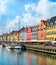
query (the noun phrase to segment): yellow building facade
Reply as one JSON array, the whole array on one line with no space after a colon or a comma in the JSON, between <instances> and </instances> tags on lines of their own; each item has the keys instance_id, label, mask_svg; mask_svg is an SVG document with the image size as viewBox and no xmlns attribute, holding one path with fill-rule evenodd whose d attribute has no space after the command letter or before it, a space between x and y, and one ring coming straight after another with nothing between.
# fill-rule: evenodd
<instances>
[{"instance_id":1,"label":"yellow building facade","mask_svg":"<svg viewBox=\"0 0 56 65\"><path fill-rule=\"evenodd\" d=\"M2 40L3 41L7 41L8 34L6 32L4 35L3 33Z\"/></svg>"},{"instance_id":2,"label":"yellow building facade","mask_svg":"<svg viewBox=\"0 0 56 65\"><path fill-rule=\"evenodd\" d=\"M22 40L23 36L23 32L21 30L19 31L13 31L11 32L9 38L10 36L10 41L17 41Z\"/></svg>"},{"instance_id":3,"label":"yellow building facade","mask_svg":"<svg viewBox=\"0 0 56 65\"><path fill-rule=\"evenodd\" d=\"M16 31L12 31L9 36L9 40L12 41L17 41L18 39L18 32Z\"/></svg>"},{"instance_id":4,"label":"yellow building facade","mask_svg":"<svg viewBox=\"0 0 56 65\"><path fill-rule=\"evenodd\" d=\"M46 38L47 40L56 41L56 17L52 17L46 24Z\"/></svg>"},{"instance_id":5,"label":"yellow building facade","mask_svg":"<svg viewBox=\"0 0 56 65\"><path fill-rule=\"evenodd\" d=\"M18 41L18 32L16 30L13 34L13 41Z\"/></svg>"},{"instance_id":6,"label":"yellow building facade","mask_svg":"<svg viewBox=\"0 0 56 65\"><path fill-rule=\"evenodd\" d=\"M21 32L23 31L19 32L19 40L23 40L23 32Z\"/></svg>"}]
</instances>

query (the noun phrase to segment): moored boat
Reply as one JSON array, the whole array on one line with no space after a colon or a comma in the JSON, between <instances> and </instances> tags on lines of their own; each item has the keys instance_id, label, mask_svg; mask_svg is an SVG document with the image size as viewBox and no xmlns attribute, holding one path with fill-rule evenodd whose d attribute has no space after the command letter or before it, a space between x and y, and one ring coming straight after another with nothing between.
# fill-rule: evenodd
<instances>
[{"instance_id":1,"label":"moored boat","mask_svg":"<svg viewBox=\"0 0 56 65\"><path fill-rule=\"evenodd\" d=\"M21 49L21 46L16 46L13 45L9 46L9 49Z\"/></svg>"}]
</instances>

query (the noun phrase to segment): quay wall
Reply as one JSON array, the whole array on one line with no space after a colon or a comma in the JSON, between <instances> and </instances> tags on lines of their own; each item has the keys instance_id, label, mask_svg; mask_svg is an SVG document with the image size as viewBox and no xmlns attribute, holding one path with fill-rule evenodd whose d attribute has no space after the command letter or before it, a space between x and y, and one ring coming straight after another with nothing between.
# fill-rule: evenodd
<instances>
[{"instance_id":1,"label":"quay wall","mask_svg":"<svg viewBox=\"0 0 56 65\"><path fill-rule=\"evenodd\" d=\"M26 49L29 50L33 51L46 53L51 54L56 54L56 47L46 46L46 47L34 45L26 45Z\"/></svg>"}]
</instances>

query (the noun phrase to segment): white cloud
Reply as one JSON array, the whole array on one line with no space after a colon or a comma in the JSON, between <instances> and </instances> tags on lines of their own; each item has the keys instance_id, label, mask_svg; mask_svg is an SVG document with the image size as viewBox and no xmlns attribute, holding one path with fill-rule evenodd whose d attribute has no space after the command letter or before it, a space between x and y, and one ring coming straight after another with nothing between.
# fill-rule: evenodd
<instances>
[{"instance_id":1,"label":"white cloud","mask_svg":"<svg viewBox=\"0 0 56 65\"><path fill-rule=\"evenodd\" d=\"M56 15L55 13L56 9L56 2L54 3L55 2L51 2L48 0L40 0L38 4L35 8L36 12L40 13L42 16L48 18L53 16Z\"/></svg>"},{"instance_id":2,"label":"white cloud","mask_svg":"<svg viewBox=\"0 0 56 65\"><path fill-rule=\"evenodd\" d=\"M23 27L27 26L31 26L34 25L39 24L39 21L37 21L41 19L39 18L37 18L33 16L29 13L25 13L27 14L23 14L23 18L21 18L21 21L23 25L22 27L25 26Z\"/></svg>"},{"instance_id":3,"label":"white cloud","mask_svg":"<svg viewBox=\"0 0 56 65\"><path fill-rule=\"evenodd\" d=\"M25 9L28 13L29 12L30 4L26 4L28 5L25 5Z\"/></svg>"},{"instance_id":4,"label":"white cloud","mask_svg":"<svg viewBox=\"0 0 56 65\"><path fill-rule=\"evenodd\" d=\"M0 35L4 33L3 32L1 28L0 31Z\"/></svg>"},{"instance_id":5,"label":"white cloud","mask_svg":"<svg viewBox=\"0 0 56 65\"><path fill-rule=\"evenodd\" d=\"M56 16L56 2L52 2L48 0L39 0L39 2L36 4L35 3L32 3L32 4L27 4L25 5L25 11L26 11L26 13L24 13L24 15L23 15L23 20L24 20L24 22L28 22L28 25L29 23L32 23L32 24L37 23L38 24L41 21L41 19L48 19L48 18L51 18L51 17ZM33 15L33 14L35 14ZM34 16L35 15L35 16ZM30 22L29 22L30 21Z\"/></svg>"},{"instance_id":6,"label":"white cloud","mask_svg":"<svg viewBox=\"0 0 56 65\"><path fill-rule=\"evenodd\" d=\"M9 28L10 30L11 31L16 27L16 23L17 25L20 21L20 17L18 16L16 16L15 19L7 21L6 27L8 31Z\"/></svg>"},{"instance_id":7,"label":"white cloud","mask_svg":"<svg viewBox=\"0 0 56 65\"><path fill-rule=\"evenodd\" d=\"M7 0L0 0L0 15L4 14L6 11L6 6Z\"/></svg>"},{"instance_id":8,"label":"white cloud","mask_svg":"<svg viewBox=\"0 0 56 65\"><path fill-rule=\"evenodd\" d=\"M24 22L30 22L31 21L31 17L32 17L30 13L26 14L28 13L24 14L23 15L24 18L23 19Z\"/></svg>"},{"instance_id":9,"label":"white cloud","mask_svg":"<svg viewBox=\"0 0 56 65\"><path fill-rule=\"evenodd\" d=\"M48 0L40 0L38 4L35 9L36 11L37 12L41 14L43 16L47 16L48 14L48 4L49 6L48 2L49 4Z\"/></svg>"},{"instance_id":10,"label":"white cloud","mask_svg":"<svg viewBox=\"0 0 56 65\"><path fill-rule=\"evenodd\" d=\"M42 19L45 19L43 20L50 18L54 16L56 16L56 2L52 2L48 0L38 0L40 1L36 4L37 3L27 4L25 6L25 13L23 14L23 18L18 17L20 16L15 16L17 17L13 20L9 20L6 26L7 29L10 29L8 28L13 29L19 21L19 19L20 19L23 26L28 26L35 25L39 24Z\"/></svg>"},{"instance_id":11,"label":"white cloud","mask_svg":"<svg viewBox=\"0 0 56 65\"><path fill-rule=\"evenodd\" d=\"M36 5L37 4L34 3L30 4L26 4L25 6L25 10L26 12L30 12L34 11L34 9Z\"/></svg>"}]
</instances>

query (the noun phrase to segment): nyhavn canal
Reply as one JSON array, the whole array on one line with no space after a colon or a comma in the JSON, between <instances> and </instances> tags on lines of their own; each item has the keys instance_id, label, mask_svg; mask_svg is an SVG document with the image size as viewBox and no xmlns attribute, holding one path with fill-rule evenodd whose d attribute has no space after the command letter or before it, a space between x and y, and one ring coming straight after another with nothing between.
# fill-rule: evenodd
<instances>
[{"instance_id":1,"label":"nyhavn canal","mask_svg":"<svg viewBox=\"0 0 56 65\"><path fill-rule=\"evenodd\" d=\"M56 65L56 56L51 54L39 53L41 52L28 51L14 50L9 50L11 49L4 48L0 46L0 65Z\"/></svg>"}]
</instances>

